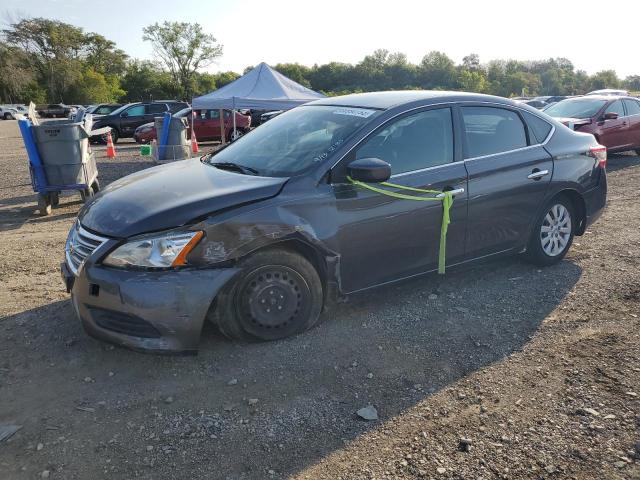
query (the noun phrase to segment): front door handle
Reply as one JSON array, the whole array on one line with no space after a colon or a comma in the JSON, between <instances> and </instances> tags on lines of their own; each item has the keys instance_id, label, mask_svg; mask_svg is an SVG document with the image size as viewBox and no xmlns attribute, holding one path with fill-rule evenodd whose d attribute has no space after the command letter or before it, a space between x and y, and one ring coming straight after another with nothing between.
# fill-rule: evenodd
<instances>
[{"instance_id":1,"label":"front door handle","mask_svg":"<svg viewBox=\"0 0 640 480\"><path fill-rule=\"evenodd\" d=\"M447 192L454 196L457 195L464 193L465 189L463 188L456 188L458 189L448 190ZM445 193L441 193L437 195L436 194L436 198L443 198L445 195Z\"/></svg>"},{"instance_id":2,"label":"front door handle","mask_svg":"<svg viewBox=\"0 0 640 480\"><path fill-rule=\"evenodd\" d=\"M537 169L527 176L528 179L538 180L545 176L549 174L549 170L537 170Z\"/></svg>"}]
</instances>

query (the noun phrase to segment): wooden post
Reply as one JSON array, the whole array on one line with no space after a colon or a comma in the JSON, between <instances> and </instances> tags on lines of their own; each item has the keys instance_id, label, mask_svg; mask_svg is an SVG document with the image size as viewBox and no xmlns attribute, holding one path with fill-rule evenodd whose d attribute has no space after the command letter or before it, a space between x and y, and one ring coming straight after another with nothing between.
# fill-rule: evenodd
<instances>
[{"instance_id":1,"label":"wooden post","mask_svg":"<svg viewBox=\"0 0 640 480\"><path fill-rule=\"evenodd\" d=\"M221 144L224 146L226 142L225 137L224 113L223 109L220 109L219 112L220 131L221 137Z\"/></svg>"}]
</instances>

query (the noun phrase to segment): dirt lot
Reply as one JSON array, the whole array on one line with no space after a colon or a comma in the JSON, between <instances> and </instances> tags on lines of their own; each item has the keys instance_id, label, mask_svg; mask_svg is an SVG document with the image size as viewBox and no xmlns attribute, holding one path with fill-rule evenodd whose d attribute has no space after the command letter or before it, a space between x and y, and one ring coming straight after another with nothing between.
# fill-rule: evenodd
<instances>
[{"instance_id":1,"label":"dirt lot","mask_svg":"<svg viewBox=\"0 0 640 480\"><path fill-rule=\"evenodd\" d=\"M75 318L58 273L65 238L80 206L78 195L66 196L51 217L38 218L28 179L25 157L15 121L0 122L0 382L0 425L17 424L23 428L0 446L0 478L5 479L200 479L304 478L309 479L431 478L438 479L542 478L607 479L640 479L640 198L640 158L627 155L610 158L610 201L603 218L575 243L566 261L542 271L515 258L437 277L423 278L359 296L329 312L322 326L294 338L269 344L236 345L206 327L198 357L157 357L115 348L87 337ZM119 143L118 158L110 162L98 148L100 177L103 184L152 164ZM355 416L355 411L368 405L376 406L380 420L367 422Z\"/></svg>"}]
</instances>

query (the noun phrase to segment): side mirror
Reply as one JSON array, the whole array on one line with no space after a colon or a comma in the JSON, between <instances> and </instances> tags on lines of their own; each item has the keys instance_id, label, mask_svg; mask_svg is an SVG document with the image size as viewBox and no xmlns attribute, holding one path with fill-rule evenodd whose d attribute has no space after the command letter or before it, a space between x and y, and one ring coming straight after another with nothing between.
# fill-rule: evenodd
<instances>
[{"instance_id":1,"label":"side mirror","mask_svg":"<svg viewBox=\"0 0 640 480\"><path fill-rule=\"evenodd\" d=\"M123 118L128 117L128 113L127 112L123 112L120 116Z\"/></svg>"},{"instance_id":2,"label":"side mirror","mask_svg":"<svg viewBox=\"0 0 640 480\"><path fill-rule=\"evenodd\" d=\"M391 166L386 162L377 158L363 158L352 161L347 167L348 174L352 179L368 183L378 183L386 181L391 177Z\"/></svg>"},{"instance_id":3,"label":"side mirror","mask_svg":"<svg viewBox=\"0 0 640 480\"><path fill-rule=\"evenodd\" d=\"M618 118L619 117L618 113L612 112L606 112L603 117L604 120L614 120Z\"/></svg>"}]
</instances>

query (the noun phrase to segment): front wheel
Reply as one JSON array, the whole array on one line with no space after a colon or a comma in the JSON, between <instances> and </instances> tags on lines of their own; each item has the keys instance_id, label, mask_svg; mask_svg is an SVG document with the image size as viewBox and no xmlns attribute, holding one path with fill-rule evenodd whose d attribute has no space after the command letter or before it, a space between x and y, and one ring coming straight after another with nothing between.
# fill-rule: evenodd
<instances>
[{"instance_id":1,"label":"front wheel","mask_svg":"<svg viewBox=\"0 0 640 480\"><path fill-rule=\"evenodd\" d=\"M11 113L7 112L5 113L4 114L4 120L8 120L12 119L12 117Z\"/></svg>"},{"instance_id":2,"label":"front wheel","mask_svg":"<svg viewBox=\"0 0 640 480\"><path fill-rule=\"evenodd\" d=\"M527 257L532 263L543 266L549 266L560 262L568 251L573 241L576 222L573 204L568 198L563 196L552 199L546 206L534 226L527 250Z\"/></svg>"},{"instance_id":3,"label":"front wheel","mask_svg":"<svg viewBox=\"0 0 640 480\"><path fill-rule=\"evenodd\" d=\"M318 273L310 262L301 256L287 250L273 249L256 253L241 262L241 272L224 290L219 293L212 311L209 317L224 335L235 340L255 340L266 341L284 338L304 331L314 326L318 321L323 304L323 289Z\"/></svg>"}]
</instances>

